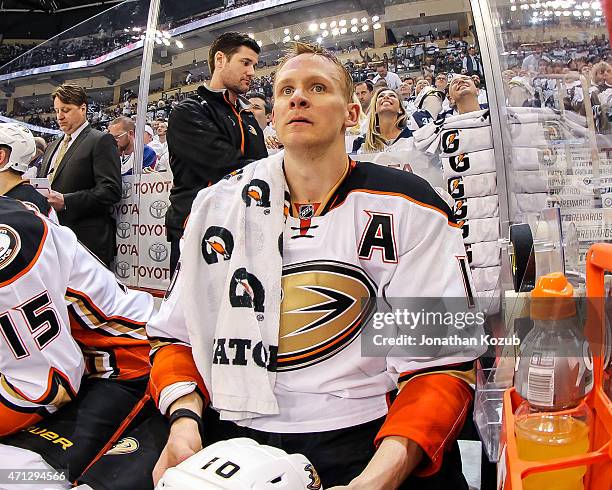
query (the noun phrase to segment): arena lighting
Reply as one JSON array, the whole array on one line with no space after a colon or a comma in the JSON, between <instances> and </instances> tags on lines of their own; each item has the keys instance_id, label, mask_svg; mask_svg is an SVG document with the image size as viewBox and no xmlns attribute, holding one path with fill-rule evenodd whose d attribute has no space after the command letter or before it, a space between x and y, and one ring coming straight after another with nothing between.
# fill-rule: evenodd
<instances>
[{"instance_id":1,"label":"arena lighting","mask_svg":"<svg viewBox=\"0 0 612 490\"><path fill-rule=\"evenodd\" d=\"M595 2L591 3L591 8L594 10L600 9L601 7L601 5L599 1L593 1Z\"/></svg>"},{"instance_id":2,"label":"arena lighting","mask_svg":"<svg viewBox=\"0 0 612 490\"><path fill-rule=\"evenodd\" d=\"M380 17L376 15L374 16L373 16L371 20L372 20L373 24L374 23L378 22L380 18L378 18Z\"/></svg>"},{"instance_id":3,"label":"arena lighting","mask_svg":"<svg viewBox=\"0 0 612 490\"><path fill-rule=\"evenodd\" d=\"M358 19L356 18L352 18L351 21L351 25L356 25L358 23Z\"/></svg>"},{"instance_id":4,"label":"arena lighting","mask_svg":"<svg viewBox=\"0 0 612 490\"><path fill-rule=\"evenodd\" d=\"M168 39L164 38L162 41L164 45L169 46L170 46L170 41Z\"/></svg>"},{"instance_id":5,"label":"arena lighting","mask_svg":"<svg viewBox=\"0 0 612 490\"><path fill-rule=\"evenodd\" d=\"M263 42L260 40L257 41L258 46L262 47L263 46Z\"/></svg>"},{"instance_id":6,"label":"arena lighting","mask_svg":"<svg viewBox=\"0 0 612 490\"><path fill-rule=\"evenodd\" d=\"M361 17L361 22L362 24L366 24L368 21L369 20L365 17L363 17L362 19Z\"/></svg>"},{"instance_id":7,"label":"arena lighting","mask_svg":"<svg viewBox=\"0 0 612 490\"><path fill-rule=\"evenodd\" d=\"M318 44L321 44L323 40L324 39L320 36L316 38L318 39L316 40Z\"/></svg>"},{"instance_id":8,"label":"arena lighting","mask_svg":"<svg viewBox=\"0 0 612 490\"><path fill-rule=\"evenodd\" d=\"M347 33L347 29L348 28L344 27L340 29L340 34L345 34Z\"/></svg>"},{"instance_id":9,"label":"arena lighting","mask_svg":"<svg viewBox=\"0 0 612 490\"><path fill-rule=\"evenodd\" d=\"M284 29L284 34L287 35L291 34L290 33L290 30L287 28Z\"/></svg>"},{"instance_id":10,"label":"arena lighting","mask_svg":"<svg viewBox=\"0 0 612 490\"><path fill-rule=\"evenodd\" d=\"M584 10L582 14L584 18L585 17L589 17L591 16L591 12L588 10Z\"/></svg>"},{"instance_id":11,"label":"arena lighting","mask_svg":"<svg viewBox=\"0 0 612 490\"><path fill-rule=\"evenodd\" d=\"M140 32L141 30L142 29L138 27L134 27L132 30L135 32Z\"/></svg>"},{"instance_id":12,"label":"arena lighting","mask_svg":"<svg viewBox=\"0 0 612 490\"><path fill-rule=\"evenodd\" d=\"M567 16L566 17L571 15L571 12L566 10L567 11L563 11L563 16Z\"/></svg>"},{"instance_id":13,"label":"arena lighting","mask_svg":"<svg viewBox=\"0 0 612 490\"><path fill-rule=\"evenodd\" d=\"M300 40L300 36L296 34L293 38L295 41L299 41Z\"/></svg>"},{"instance_id":14,"label":"arena lighting","mask_svg":"<svg viewBox=\"0 0 612 490\"><path fill-rule=\"evenodd\" d=\"M368 30L369 29L369 25L367 24L366 24L362 26L362 31L364 31L364 32Z\"/></svg>"},{"instance_id":15,"label":"arena lighting","mask_svg":"<svg viewBox=\"0 0 612 490\"><path fill-rule=\"evenodd\" d=\"M341 28L342 27L346 26L347 23L345 19L341 19L338 24Z\"/></svg>"},{"instance_id":16,"label":"arena lighting","mask_svg":"<svg viewBox=\"0 0 612 490\"><path fill-rule=\"evenodd\" d=\"M573 16L578 17L582 16L581 15L581 12L579 10L575 10L574 12L573 10Z\"/></svg>"},{"instance_id":17,"label":"arena lighting","mask_svg":"<svg viewBox=\"0 0 612 490\"><path fill-rule=\"evenodd\" d=\"M285 43L287 43L291 40L289 36L285 36L283 39L284 44Z\"/></svg>"},{"instance_id":18,"label":"arena lighting","mask_svg":"<svg viewBox=\"0 0 612 490\"><path fill-rule=\"evenodd\" d=\"M516 6L514 5L511 6L511 11L513 11L513 12L517 10Z\"/></svg>"},{"instance_id":19,"label":"arena lighting","mask_svg":"<svg viewBox=\"0 0 612 490\"><path fill-rule=\"evenodd\" d=\"M560 17L562 14L562 12L558 11L556 11L554 12L555 16Z\"/></svg>"},{"instance_id":20,"label":"arena lighting","mask_svg":"<svg viewBox=\"0 0 612 490\"><path fill-rule=\"evenodd\" d=\"M324 38L328 37L329 33L327 30L324 30L321 34L322 37Z\"/></svg>"},{"instance_id":21,"label":"arena lighting","mask_svg":"<svg viewBox=\"0 0 612 490\"><path fill-rule=\"evenodd\" d=\"M380 29L382 27L380 23L376 22L377 23L373 24L373 29L376 30Z\"/></svg>"},{"instance_id":22,"label":"arena lighting","mask_svg":"<svg viewBox=\"0 0 612 490\"><path fill-rule=\"evenodd\" d=\"M183 49L184 48L184 44L179 40L176 41L176 45L179 49Z\"/></svg>"},{"instance_id":23,"label":"arena lighting","mask_svg":"<svg viewBox=\"0 0 612 490\"><path fill-rule=\"evenodd\" d=\"M601 17L602 15L602 10L597 10L595 13L595 14L597 17Z\"/></svg>"},{"instance_id":24,"label":"arena lighting","mask_svg":"<svg viewBox=\"0 0 612 490\"><path fill-rule=\"evenodd\" d=\"M358 30L357 26L353 26L352 28L351 26L351 32L355 33L355 32L359 31Z\"/></svg>"},{"instance_id":25,"label":"arena lighting","mask_svg":"<svg viewBox=\"0 0 612 490\"><path fill-rule=\"evenodd\" d=\"M340 32L341 31L337 28L334 28L332 31L332 36L337 36Z\"/></svg>"},{"instance_id":26,"label":"arena lighting","mask_svg":"<svg viewBox=\"0 0 612 490\"><path fill-rule=\"evenodd\" d=\"M161 39L157 38L156 37L155 42L160 45L162 44L162 43Z\"/></svg>"},{"instance_id":27,"label":"arena lighting","mask_svg":"<svg viewBox=\"0 0 612 490\"><path fill-rule=\"evenodd\" d=\"M171 36L169 32L167 31L163 31L162 33L164 38L169 39Z\"/></svg>"},{"instance_id":28,"label":"arena lighting","mask_svg":"<svg viewBox=\"0 0 612 490\"><path fill-rule=\"evenodd\" d=\"M311 23L309 26L309 31L313 33L317 31L318 29L318 25L315 23Z\"/></svg>"},{"instance_id":29,"label":"arena lighting","mask_svg":"<svg viewBox=\"0 0 612 490\"><path fill-rule=\"evenodd\" d=\"M321 30L325 30L327 27L327 23L323 22L320 25L319 23L319 27Z\"/></svg>"},{"instance_id":30,"label":"arena lighting","mask_svg":"<svg viewBox=\"0 0 612 490\"><path fill-rule=\"evenodd\" d=\"M330 24L330 28L332 28L332 29L336 27L337 26L337 22L336 21L332 21Z\"/></svg>"}]
</instances>

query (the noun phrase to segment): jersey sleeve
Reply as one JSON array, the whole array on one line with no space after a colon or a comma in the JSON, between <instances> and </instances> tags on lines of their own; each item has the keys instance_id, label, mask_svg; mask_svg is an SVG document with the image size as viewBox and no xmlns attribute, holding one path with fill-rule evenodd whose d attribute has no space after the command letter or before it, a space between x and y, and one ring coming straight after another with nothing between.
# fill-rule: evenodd
<instances>
[{"instance_id":1,"label":"jersey sleeve","mask_svg":"<svg viewBox=\"0 0 612 490\"><path fill-rule=\"evenodd\" d=\"M0 246L3 250L0 259L0 332L2 337L0 351L0 435L6 435L24 427L41 417L53 412L74 397L79 388L84 371L84 359L81 351L71 334L64 293L77 242L74 235L70 230L56 226L33 213L20 204L14 206L1 203L0 208Z\"/></svg>"},{"instance_id":2,"label":"jersey sleeve","mask_svg":"<svg viewBox=\"0 0 612 490\"><path fill-rule=\"evenodd\" d=\"M148 375L151 370L148 357L149 347L145 326L155 310L152 296L148 293L131 289L120 283L111 271L107 268L79 242L75 252L74 263L67 283L66 296L73 335L82 347L86 357L88 374L96 377L130 379Z\"/></svg>"},{"instance_id":3,"label":"jersey sleeve","mask_svg":"<svg viewBox=\"0 0 612 490\"><path fill-rule=\"evenodd\" d=\"M210 399L203 380L196 367L193 357L187 329L181 297L181 290L186 287L183 280L184 274L180 273L182 263L179 262L171 283L160 308L157 314L153 316L147 325L147 333L151 346L150 356L152 364L150 387L152 395L161 412L165 413L172 402L184 395L197 389L206 402Z\"/></svg>"},{"instance_id":4,"label":"jersey sleeve","mask_svg":"<svg viewBox=\"0 0 612 490\"><path fill-rule=\"evenodd\" d=\"M416 474L424 476L434 473L440 468L445 450L456 438L466 418L473 396L472 387L475 379L474 362L484 349L479 346L441 349L438 354L431 354L432 350L416 351L416 356L403 357L400 351L392 351L387 360L387 371L398 379L399 392L376 439L377 444L386 437L394 435L406 437L418 443L426 455ZM447 298L451 306L462 304L466 310L475 310L472 289L471 278L460 228L452 221L450 209L443 202L438 206L412 205L402 229L418 229L420 233L399 242L400 253L397 267L385 290L386 298ZM414 330L416 340L421 337L420 325ZM429 305L416 300L414 305ZM411 277L423 280L406 280Z\"/></svg>"}]
</instances>

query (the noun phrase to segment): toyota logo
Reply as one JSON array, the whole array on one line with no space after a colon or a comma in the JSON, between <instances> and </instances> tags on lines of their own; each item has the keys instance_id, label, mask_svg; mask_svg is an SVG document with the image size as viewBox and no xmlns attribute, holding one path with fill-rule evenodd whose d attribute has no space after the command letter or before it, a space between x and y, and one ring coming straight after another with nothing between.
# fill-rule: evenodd
<instances>
[{"instance_id":1,"label":"toyota logo","mask_svg":"<svg viewBox=\"0 0 612 490\"><path fill-rule=\"evenodd\" d=\"M167 259L168 255L168 249L166 245L162 243L153 243L149 248L149 256L153 261L158 262L162 262Z\"/></svg>"},{"instance_id":2,"label":"toyota logo","mask_svg":"<svg viewBox=\"0 0 612 490\"><path fill-rule=\"evenodd\" d=\"M128 182L122 182L122 199L127 199L131 197L132 195L133 187L132 183Z\"/></svg>"},{"instance_id":3,"label":"toyota logo","mask_svg":"<svg viewBox=\"0 0 612 490\"><path fill-rule=\"evenodd\" d=\"M131 226L129 222L120 222L117 224L117 228L116 233L119 238L126 239L130 237L130 226Z\"/></svg>"},{"instance_id":4,"label":"toyota logo","mask_svg":"<svg viewBox=\"0 0 612 490\"><path fill-rule=\"evenodd\" d=\"M129 274L129 270L130 266L129 263L124 261L119 261L121 262L117 262L115 267L116 273L117 276L123 279L125 279L129 278L130 272Z\"/></svg>"},{"instance_id":5,"label":"toyota logo","mask_svg":"<svg viewBox=\"0 0 612 490\"><path fill-rule=\"evenodd\" d=\"M164 217L167 211L168 207L168 203L166 201L158 200L151 204L149 209L150 213L153 218L160 219Z\"/></svg>"}]
</instances>

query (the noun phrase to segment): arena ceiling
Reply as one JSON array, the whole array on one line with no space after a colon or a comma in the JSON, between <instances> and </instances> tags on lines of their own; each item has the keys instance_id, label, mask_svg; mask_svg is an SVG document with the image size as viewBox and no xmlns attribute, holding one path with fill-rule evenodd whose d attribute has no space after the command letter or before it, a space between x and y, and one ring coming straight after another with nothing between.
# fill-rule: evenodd
<instances>
[{"instance_id":1,"label":"arena ceiling","mask_svg":"<svg viewBox=\"0 0 612 490\"><path fill-rule=\"evenodd\" d=\"M114 4L120 3L122 0L92 1L74 0L0 0L0 12L9 11L57 13L87 8L99 7L100 11L105 9Z\"/></svg>"}]
</instances>

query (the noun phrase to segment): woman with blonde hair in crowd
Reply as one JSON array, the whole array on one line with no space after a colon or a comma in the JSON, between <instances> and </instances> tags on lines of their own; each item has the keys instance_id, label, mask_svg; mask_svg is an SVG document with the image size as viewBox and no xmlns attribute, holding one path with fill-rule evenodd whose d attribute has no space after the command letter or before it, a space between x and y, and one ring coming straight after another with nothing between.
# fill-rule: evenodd
<instances>
[{"instance_id":1,"label":"woman with blonde hair in crowd","mask_svg":"<svg viewBox=\"0 0 612 490\"><path fill-rule=\"evenodd\" d=\"M593 88L593 92L597 93L600 103L609 106L612 98L612 67L609 63L602 61L594 65L591 71L591 83Z\"/></svg>"},{"instance_id":2,"label":"woman with blonde hair in crowd","mask_svg":"<svg viewBox=\"0 0 612 490\"><path fill-rule=\"evenodd\" d=\"M366 153L371 153L385 151L392 145L402 138L408 138L412 137L412 132L406 127L407 119L407 113L401 101L401 98L396 91L388 88L383 88L376 92L371 102L366 133L355 140L353 146L353 152Z\"/></svg>"}]
</instances>

